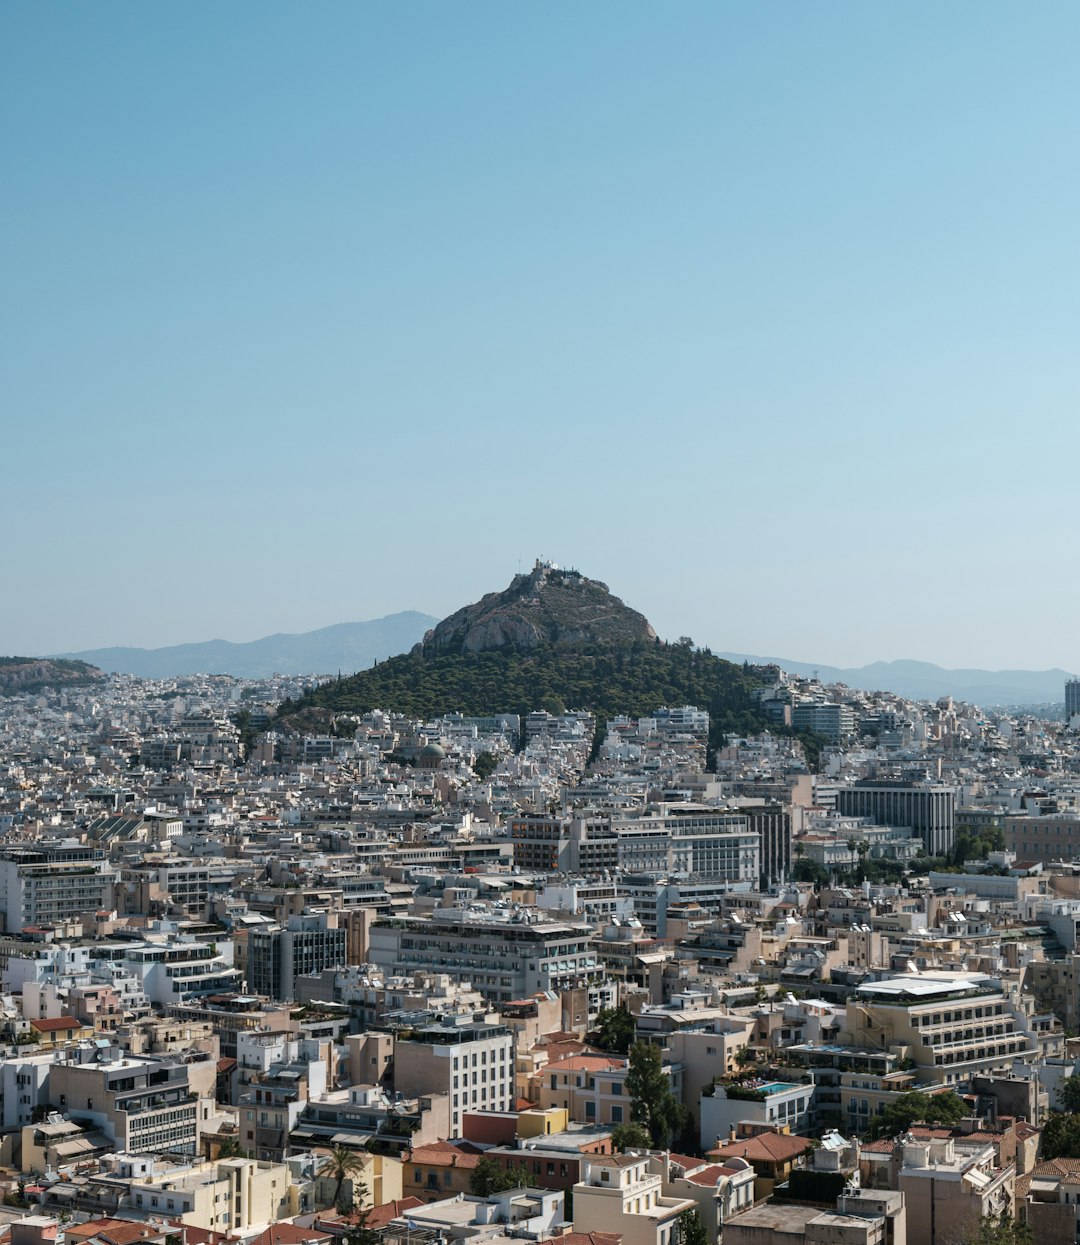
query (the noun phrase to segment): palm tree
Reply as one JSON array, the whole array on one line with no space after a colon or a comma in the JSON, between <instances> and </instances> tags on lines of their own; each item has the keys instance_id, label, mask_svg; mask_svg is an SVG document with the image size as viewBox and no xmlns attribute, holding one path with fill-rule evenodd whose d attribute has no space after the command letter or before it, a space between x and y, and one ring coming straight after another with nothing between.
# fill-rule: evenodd
<instances>
[{"instance_id":1,"label":"palm tree","mask_svg":"<svg viewBox=\"0 0 1080 1245\"><path fill-rule=\"evenodd\" d=\"M341 1192L345 1179L357 1174L362 1170L364 1163L362 1155L346 1146L336 1145L324 1157L320 1166L320 1175L325 1168L337 1182L332 1203L337 1207Z\"/></svg>"}]
</instances>

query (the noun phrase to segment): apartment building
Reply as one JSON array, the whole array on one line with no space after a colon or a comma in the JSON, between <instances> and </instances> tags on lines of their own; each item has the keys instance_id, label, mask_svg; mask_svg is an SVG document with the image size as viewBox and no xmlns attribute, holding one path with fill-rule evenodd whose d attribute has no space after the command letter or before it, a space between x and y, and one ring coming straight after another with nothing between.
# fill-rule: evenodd
<instances>
[{"instance_id":1,"label":"apartment building","mask_svg":"<svg viewBox=\"0 0 1080 1245\"><path fill-rule=\"evenodd\" d=\"M130 1204L140 1213L179 1219L185 1225L225 1235L238 1233L295 1214L290 1194L295 1192L289 1169L286 1164L235 1157L211 1163L198 1163L186 1168L171 1168L156 1174L152 1165L146 1175L132 1175L129 1186Z\"/></svg>"},{"instance_id":2,"label":"apartment building","mask_svg":"<svg viewBox=\"0 0 1080 1245\"><path fill-rule=\"evenodd\" d=\"M905 1142L898 1183L905 1200L908 1233L912 1239L931 1245L954 1245L955 1241L970 1240L983 1221L1012 1214L1015 1173L1013 1166L996 1167L993 1145L961 1146L951 1138L939 1140L909 1140Z\"/></svg>"},{"instance_id":3,"label":"apartment building","mask_svg":"<svg viewBox=\"0 0 1080 1245\"><path fill-rule=\"evenodd\" d=\"M103 847L66 840L41 846L9 849L0 854L0 932L18 933L29 927L48 926L85 914L112 908L116 873Z\"/></svg>"},{"instance_id":4,"label":"apartment building","mask_svg":"<svg viewBox=\"0 0 1080 1245\"><path fill-rule=\"evenodd\" d=\"M237 1058L238 1036L243 1033L260 1033L265 1034L284 1033L295 1034L297 1026L291 1017L291 1009L286 1006L276 1006L254 996L235 993L225 993L190 998L181 1003L165 1004L165 1015L190 1023L209 1023L220 1044L221 1058Z\"/></svg>"},{"instance_id":5,"label":"apartment building","mask_svg":"<svg viewBox=\"0 0 1080 1245\"><path fill-rule=\"evenodd\" d=\"M237 990L242 985L242 975L213 944L192 939L163 936L158 940L137 942L122 941L96 944L93 950L95 960L103 966L112 964L138 977L149 1001L161 1005L182 1003L191 999Z\"/></svg>"},{"instance_id":6,"label":"apartment building","mask_svg":"<svg viewBox=\"0 0 1080 1245\"><path fill-rule=\"evenodd\" d=\"M384 918L375 922L370 932L369 959L388 977L402 977L421 972L445 974L458 981L469 982L491 1002L508 1002L543 992L590 985L601 980L605 971L595 952L592 930L586 926L545 920L527 909L478 912L455 908L435 911L431 917Z\"/></svg>"},{"instance_id":7,"label":"apartment building","mask_svg":"<svg viewBox=\"0 0 1080 1245\"><path fill-rule=\"evenodd\" d=\"M854 736L856 728L856 716L851 706L838 702L804 701L792 705L791 724L796 731L807 730L821 736L834 745L840 745L848 741Z\"/></svg>"},{"instance_id":8,"label":"apartment building","mask_svg":"<svg viewBox=\"0 0 1080 1245\"><path fill-rule=\"evenodd\" d=\"M1037 1055L1038 1045L1034 1032L1028 1032L1028 1021L1011 994L1006 994L999 980L982 974L928 971L916 974L905 974L862 984L847 999L843 1037L849 1044L876 1051L891 1052L913 1061L921 1082L963 1085L972 1075L1010 1069L1015 1060Z\"/></svg>"},{"instance_id":9,"label":"apartment building","mask_svg":"<svg viewBox=\"0 0 1080 1245\"><path fill-rule=\"evenodd\" d=\"M193 1089L189 1075L192 1065L174 1059L127 1055L118 1048L86 1043L72 1049L67 1056L56 1061L49 1075L49 1100L68 1118L85 1123L109 1136L118 1150L134 1153L175 1153L193 1155L197 1152L199 1129L197 1092ZM212 1093L213 1063L205 1061L210 1073L207 1087Z\"/></svg>"},{"instance_id":10,"label":"apartment building","mask_svg":"<svg viewBox=\"0 0 1080 1245\"><path fill-rule=\"evenodd\" d=\"M245 1151L262 1160L278 1162L290 1153L290 1137L300 1118L310 1097L324 1095L327 1089L329 1055L329 1045L315 1039L283 1040L280 1035L245 1033L238 1038L239 1063L250 1087L239 1095L239 1122L242 1145Z\"/></svg>"},{"instance_id":11,"label":"apartment building","mask_svg":"<svg viewBox=\"0 0 1080 1245\"><path fill-rule=\"evenodd\" d=\"M680 1214L695 1207L692 1199L668 1197L662 1193L663 1176L651 1173L649 1158L633 1155L588 1155L582 1159L582 1178L573 1188L574 1226L578 1233L604 1232L621 1234L623 1245L678 1245L677 1221Z\"/></svg>"},{"instance_id":12,"label":"apartment building","mask_svg":"<svg viewBox=\"0 0 1080 1245\"><path fill-rule=\"evenodd\" d=\"M578 873L591 874L617 866L617 841L612 831L609 819L604 817L580 818L536 816L521 816L511 820L510 829L513 848L513 863L522 870L555 873Z\"/></svg>"},{"instance_id":13,"label":"apartment building","mask_svg":"<svg viewBox=\"0 0 1080 1245\"><path fill-rule=\"evenodd\" d=\"M632 899L634 912L646 930L659 938L668 937L668 913L670 909L681 908L686 905L697 905L703 912L713 916L721 916L730 905L733 885L727 881L712 879L657 879L653 876L628 874L621 877L619 884L621 890ZM748 892L752 882L748 881L742 885Z\"/></svg>"},{"instance_id":14,"label":"apartment building","mask_svg":"<svg viewBox=\"0 0 1080 1245\"><path fill-rule=\"evenodd\" d=\"M463 1113L472 1110L506 1111L512 1108L514 1100L514 1040L511 1031L493 1018L477 1015L444 1016L436 1024L422 1025L397 1038L394 1057L394 1088L408 1098L447 1093L450 1103L450 1137L461 1136Z\"/></svg>"},{"instance_id":15,"label":"apartment building","mask_svg":"<svg viewBox=\"0 0 1080 1245\"><path fill-rule=\"evenodd\" d=\"M539 1069L531 1079L530 1096L542 1110L560 1108L566 1111L570 1120L591 1125L612 1126L629 1122L631 1118L631 1100L624 1087L629 1064L624 1057L582 1054L569 1056L550 1063ZM674 1081L673 1071L669 1065L666 1070Z\"/></svg>"},{"instance_id":16,"label":"apartment building","mask_svg":"<svg viewBox=\"0 0 1080 1245\"><path fill-rule=\"evenodd\" d=\"M703 1094L700 1100L700 1138L703 1149L719 1144L735 1134L768 1130L797 1134L807 1133L811 1124L814 1087L812 1083L772 1081L752 1081L735 1084L718 1083L711 1092Z\"/></svg>"}]
</instances>

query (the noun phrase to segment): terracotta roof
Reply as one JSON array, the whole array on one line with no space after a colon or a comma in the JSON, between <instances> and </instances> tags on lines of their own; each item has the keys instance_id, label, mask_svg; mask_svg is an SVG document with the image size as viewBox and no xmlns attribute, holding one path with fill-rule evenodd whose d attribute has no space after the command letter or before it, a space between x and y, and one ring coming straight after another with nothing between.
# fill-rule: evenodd
<instances>
[{"instance_id":1,"label":"terracotta roof","mask_svg":"<svg viewBox=\"0 0 1080 1245\"><path fill-rule=\"evenodd\" d=\"M558 1060L549 1062L544 1071L545 1075L553 1071L563 1070L570 1071L604 1071L627 1068L627 1062L625 1058L613 1056L591 1055L580 1054L567 1056Z\"/></svg>"},{"instance_id":2,"label":"terracotta roof","mask_svg":"<svg viewBox=\"0 0 1080 1245\"><path fill-rule=\"evenodd\" d=\"M382 1229L393 1219L397 1219L425 1203L419 1198L400 1198L395 1201L386 1201L378 1206L373 1206L367 1213L366 1223L369 1228ZM334 1236L344 1235L346 1230L359 1223L362 1211L355 1210L345 1216L328 1211L314 1220L316 1228L323 1228Z\"/></svg>"},{"instance_id":3,"label":"terracotta roof","mask_svg":"<svg viewBox=\"0 0 1080 1245\"><path fill-rule=\"evenodd\" d=\"M412 1150L409 1162L431 1166L458 1167L467 1169L476 1167L481 1155L475 1152L467 1152L447 1141L441 1140L416 1147Z\"/></svg>"},{"instance_id":4,"label":"terracotta roof","mask_svg":"<svg viewBox=\"0 0 1080 1245\"><path fill-rule=\"evenodd\" d=\"M589 1233L583 1232L571 1232L557 1238L559 1245L621 1245L622 1235L618 1233L596 1232Z\"/></svg>"},{"instance_id":5,"label":"terracotta roof","mask_svg":"<svg viewBox=\"0 0 1080 1245\"><path fill-rule=\"evenodd\" d=\"M1056 1158L1038 1163L1030 1172L1016 1179L1014 1191L1014 1198L1019 1199L1026 1196L1029 1190L1032 1179L1037 1177L1054 1179L1055 1177L1060 1179L1068 1176L1080 1174L1080 1159L1068 1158Z\"/></svg>"},{"instance_id":6,"label":"terracotta roof","mask_svg":"<svg viewBox=\"0 0 1080 1245\"><path fill-rule=\"evenodd\" d=\"M426 1204L420 1199L411 1196L389 1202L373 1208L368 1212L366 1226L373 1229L382 1229L393 1220L405 1214L409 1211Z\"/></svg>"},{"instance_id":7,"label":"terracotta roof","mask_svg":"<svg viewBox=\"0 0 1080 1245\"><path fill-rule=\"evenodd\" d=\"M309 1243L324 1242L328 1244L333 1239L330 1233L312 1228L302 1228L288 1222L273 1223L260 1234L248 1241L245 1245L309 1245Z\"/></svg>"},{"instance_id":8,"label":"terracotta roof","mask_svg":"<svg viewBox=\"0 0 1080 1245\"><path fill-rule=\"evenodd\" d=\"M156 1238L162 1236L162 1230L141 1222L121 1219L103 1218L79 1225L66 1233L68 1240L89 1241L94 1240L111 1243L109 1245L133 1245L148 1238Z\"/></svg>"},{"instance_id":9,"label":"terracotta roof","mask_svg":"<svg viewBox=\"0 0 1080 1245\"><path fill-rule=\"evenodd\" d=\"M697 1185L708 1187L714 1187L720 1179L729 1174L733 1169L728 1169L724 1165L714 1164L700 1169L685 1177L689 1181Z\"/></svg>"},{"instance_id":10,"label":"terracotta roof","mask_svg":"<svg viewBox=\"0 0 1080 1245\"><path fill-rule=\"evenodd\" d=\"M671 1164L681 1168L685 1172L691 1171L706 1165L706 1160L699 1157L688 1156L671 1153L669 1157Z\"/></svg>"},{"instance_id":11,"label":"terracotta roof","mask_svg":"<svg viewBox=\"0 0 1080 1245\"><path fill-rule=\"evenodd\" d=\"M69 1015L48 1019L30 1020L30 1026L40 1032L49 1033L79 1029L83 1027L81 1022Z\"/></svg>"},{"instance_id":12,"label":"terracotta roof","mask_svg":"<svg viewBox=\"0 0 1080 1245\"><path fill-rule=\"evenodd\" d=\"M890 1138L886 1138L861 1145L861 1153L865 1154L869 1153L892 1154L896 1146L895 1140Z\"/></svg>"},{"instance_id":13,"label":"terracotta roof","mask_svg":"<svg viewBox=\"0 0 1080 1245\"><path fill-rule=\"evenodd\" d=\"M227 1234L192 1226L185 1226L184 1233L188 1245L223 1245L230 1240Z\"/></svg>"},{"instance_id":14,"label":"terracotta roof","mask_svg":"<svg viewBox=\"0 0 1080 1245\"><path fill-rule=\"evenodd\" d=\"M792 1160L810 1149L811 1143L808 1138L770 1132L764 1132L751 1137L741 1138L708 1151L708 1158L744 1158L751 1162L780 1162Z\"/></svg>"}]
</instances>

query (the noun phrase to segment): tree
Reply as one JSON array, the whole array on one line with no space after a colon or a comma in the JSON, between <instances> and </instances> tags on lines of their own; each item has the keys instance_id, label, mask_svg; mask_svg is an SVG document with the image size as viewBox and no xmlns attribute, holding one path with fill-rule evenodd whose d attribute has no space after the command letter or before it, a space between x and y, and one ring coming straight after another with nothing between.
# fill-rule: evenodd
<instances>
[{"instance_id":1,"label":"tree","mask_svg":"<svg viewBox=\"0 0 1080 1245\"><path fill-rule=\"evenodd\" d=\"M340 1245L381 1245L382 1237L380 1233L369 1226L370 1207L359 1206L351 1211L349 1226L340 1238Z\"/></svg>"},{"instance_id":2,"label":"tree","mask_svg":"<svg viewBox=\"0 0 1080 1245\"><path fill-rule=\"evenodd\" d=\"M218 1158L223 1159L238 1157L244 1157L244 1152L240 1144L238 1135L232 1134L228 1134L223 1136L219 1146L218 1154Z\"/></svg>"},{"instance_id":3,"label":"tree","mask_svg":"<svg viewBox=\"0 0 1080 1245\"><path fill-rule=\"evenodd\" d=\"M939 1094L931 1094L913 1090L901 1094L874 1119L873 1130L878 1135L887 1135L905 1132L915 1123L953 1127L967 1114L969 1109L966 1103L953 1091Z\"/></svg>"},{"instance_id":4,"label":"tree","mask_svg":"<svg viewBox=\"0 0 1080 1245\"><path fill-rule=\"evenodd\" d=\"M676 1245L709 1245L707 1232L699 1212L695 1207L682 1212L677 1219L675 1237Z\"/></svg>"},{"instance_id":5,"label":"tree","mask_svg":"<svg viewBox=\"0 0 1080 1245\"><path fill-rule=\"evenodd\" d=\"M823 885L828 882L829 878L828 872L817 862L807 859L799 859L792 869L791 878L797 882L810 882L817 886Z\"/></svg>"},{"instance_id":6,"label":"tree","mask_svg":"<svg viewBox=\"0 0 1080 1245\"><path fill-rule=\"evenodd\" d=\"M470 1191L476 1196L487 1197L495 1193L521 1187L532 1187L535 1182L532 1174L523 1164L504 1168L492 1158L483 1155L479 1160L470 1177Z\"/></svg>"},{"instance_id":7,"label":"tree","mask_svg":"<svg viewBox=\"0 0 1080 1245\"><path fill-rule=\"evenodd\" d=\"M1028 1224L1012 1218L1006 1212L999 1217L985 1216L980 1219L977 1229L962 1241L960 1245L1032 1245L1032 1231Z\"/></svg>"},{"instance_id":8,"label":"tree","mask_svg":"<svg viewBox=\"0 0 1080 1245\"><path fill-rule=\"evenodd\" d=\"M640 1124L633 1122L616 1124L611 1131L611 1137L613 1145L618 1152L624 1153L630 1150L642 1150L652 1148L652 1139L650 1133Z\"/></svg>"},{"instance_id":9,"label":"tree","mask_svg":"<svg viewBox=\"0 0 1080 1245\"><path fill-rule=\"evenodd\" d=\"M1060 1157L1073 1158L1080 1158L1080 1115L1051 1112L1044 1124L1041 1141L1042 1157L1046 1160Z\"/></svg>"},{"instance_id":10,"label":"tree","mask_svg":"<svg viewBox=\"0 0 1080 1245\"><path fill-rule=\"evenodd\" d=\"M1073 1113L1080 1112L1080 1076L1072 1075L1062 1085L1059 1097L1065 1111Z\"/></svg>"},{"instance_id":11,"label":"tree","mask_svg":"<svg viewBox=\"0 0 1080 1245\"><path fill-rule=\"evenodd\" d=\"M629 1066L625 1082L626 1090L632 1101L631 1112L632 1121L643 1126L648 1132L656 1149L668 1149L673 1140L681 1134L687 1124L688 1112L672 1092L669 1078L664 1072L659 1048L649 1043L637 1042L629 1049Z\"/></svg>"},{"instance_id":12,"label":"tree","mask_svg":"<svg viewBox=\"0 0 1080 1245\"><path fill-rule=\"evenodd\" d=\"M360 1172L364 1165L364 1156L346 1146L339 1145L333 1147L324 1158L320 1167L320 1174L324 1169L337 1181L333 1198L334 1207L338 1207L344 1181Z\"/></svg>"},{"instance_id":13,"label":"tree","mask_svg":"<svg viewBox=\"0 0 1080 1245\"><path fill-rule=\"evenodd\" d=\"M481 781L485 781L495 770L499 763L496 755L488 751L482 751L476 758L473 765L474 772Z\"/></svg>"},{"instance_id":14,"label":"tree","mask_svg":"<svg viewBox=\"0 0 1080 1245\"><path fill-rule=\"evenodd\" d=\"M625 1007L604 1008L598 1014L596 1026L590 1035L590 1040L602 1050L619 1055L626 1055L634 1039L635 1027L634 1017Z\"/></svg>"}]
</instances>

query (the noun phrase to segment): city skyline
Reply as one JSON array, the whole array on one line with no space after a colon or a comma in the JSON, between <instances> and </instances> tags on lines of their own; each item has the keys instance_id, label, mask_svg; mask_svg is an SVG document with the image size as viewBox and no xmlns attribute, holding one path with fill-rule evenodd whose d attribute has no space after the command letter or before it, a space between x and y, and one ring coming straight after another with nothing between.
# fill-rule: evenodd
<instances>
[{"instance_id":1,"label":"city skyline","mask_svg":"<svg viewBox=\"0 0 1080 1245\"><path fill-rule=\"evenodd\" d=\"M3 207L3 570L13 604L0 624L0 654L254 638L413 609L442 617L545 556L603 580L668 638L844 666L905 657L956 666L1075 669L1072 620L1080 600L1057 555L1070 522L1064 489L1047 483L1046 451L1066 460L1076 447L1077 175L1069 160L1079 120L1072 60L1080 11L1054 2L1024 13L1003 3L772 10L691 4L674 16L634 3L539 8L253 4L156 9L118 3L89 10L14 4L5 13L0 85L13 176ZM1015 602L1039 591L1039 627L1016 627Z\"/></svg>"}]
</instances>

